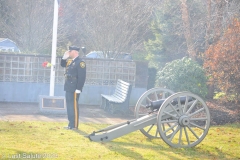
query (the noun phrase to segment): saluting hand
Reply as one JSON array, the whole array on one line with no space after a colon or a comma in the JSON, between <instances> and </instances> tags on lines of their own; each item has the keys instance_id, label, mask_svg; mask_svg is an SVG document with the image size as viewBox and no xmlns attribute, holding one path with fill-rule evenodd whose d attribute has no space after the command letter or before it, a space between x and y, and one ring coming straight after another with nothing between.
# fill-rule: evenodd
<instances>
[{"instance_id":1,"label":"saluting hand","mask_svg":"<svg viewBox=\"0 0 240 160\"><path fill-rule=\"evenodd\" d=\"M64 59L64 60L68 58L69 56L69 51L66 51L63 56L62 59Z\"/></svg>"}]
</instances>

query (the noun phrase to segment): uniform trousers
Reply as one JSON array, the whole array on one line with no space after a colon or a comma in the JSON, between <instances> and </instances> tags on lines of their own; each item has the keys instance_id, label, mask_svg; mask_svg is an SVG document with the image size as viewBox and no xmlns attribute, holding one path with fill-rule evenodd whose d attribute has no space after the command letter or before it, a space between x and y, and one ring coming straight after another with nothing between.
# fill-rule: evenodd
<instances>
[{"instance_id":1,"label":"uniform trousers","mask_svg":"<svg viewBox=\"0 0 240 160\"><path fill-rule=\"evenodd\" d=\"M79 111L78 102L80 94L78 94L74 92L66 92L65 98L66 97L67 112L69 124L68 125L69 128L78 128L79 118Z\"/></svg>"}]
</instances>

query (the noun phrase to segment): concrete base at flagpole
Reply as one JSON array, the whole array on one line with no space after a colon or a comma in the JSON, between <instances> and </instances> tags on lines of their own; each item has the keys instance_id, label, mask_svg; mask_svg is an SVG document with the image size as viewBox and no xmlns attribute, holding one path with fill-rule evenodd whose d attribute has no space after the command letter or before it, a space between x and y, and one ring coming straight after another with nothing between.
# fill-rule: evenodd
<instances>
[{"instance_id":1,"label":"concrete base at flagpole","mask_svg":"<svg viewBox=\"0 0 240 160\"><path fill-rule=\"evenodd\" d=\"M67 113L66 106L66 101L64 96L51 96L43 95L39 95L39 106L40 112L44 113L59 114L65 114Z\"/></svg>"}]
</instances>

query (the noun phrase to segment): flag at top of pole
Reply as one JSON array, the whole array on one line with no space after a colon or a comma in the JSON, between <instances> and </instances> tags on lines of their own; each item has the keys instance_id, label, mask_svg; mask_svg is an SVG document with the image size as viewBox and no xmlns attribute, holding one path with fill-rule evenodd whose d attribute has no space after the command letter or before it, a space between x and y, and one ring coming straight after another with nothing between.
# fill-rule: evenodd
<instances>
[{"instance_id":1,"label":"flag at top of pole","mask_svg":"<svg viewBox=\"0 0 240 160\"><path fill-rule=\"evenodd\" d=\"M55 73L56 59L57 40L57 36L58 20L59 0L54 0L54 9L53 26L52 43L52 47L51 62L52 66L51 67L50 84L50 87L49 96L54 96L55 77Z\"/></svg>"}]
</instances>

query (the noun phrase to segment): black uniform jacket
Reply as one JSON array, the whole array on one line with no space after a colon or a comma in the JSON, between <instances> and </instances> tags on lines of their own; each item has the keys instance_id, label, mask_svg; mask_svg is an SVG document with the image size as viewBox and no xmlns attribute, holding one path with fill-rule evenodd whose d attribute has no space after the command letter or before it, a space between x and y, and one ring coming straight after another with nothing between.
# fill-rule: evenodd
<instances>
[{"instance_id":1,"label":"black uniform jacket","mask_svg":"<svg viewBox=\"0 0 240 160\"><path fill-rule=\"evenodd\" d=\"M66 67L65 78L64 91L70 92L74 92L76 89L82 91L82 89L84 85L86 77L86 65L84 61L81 58L77 57L72 61L73 60L69 59L65 60L61 59L61 65L62 67Z\"/></svg>"}]
</instances>

